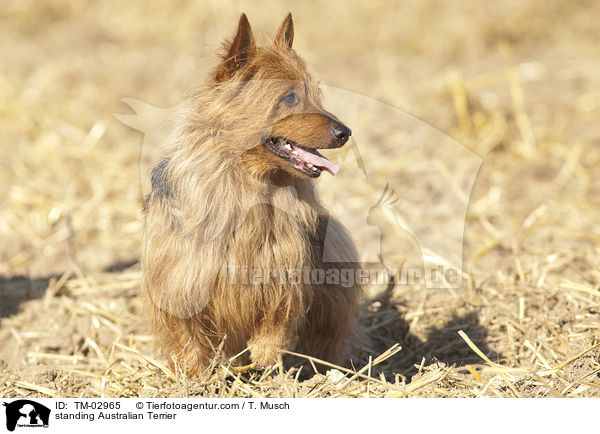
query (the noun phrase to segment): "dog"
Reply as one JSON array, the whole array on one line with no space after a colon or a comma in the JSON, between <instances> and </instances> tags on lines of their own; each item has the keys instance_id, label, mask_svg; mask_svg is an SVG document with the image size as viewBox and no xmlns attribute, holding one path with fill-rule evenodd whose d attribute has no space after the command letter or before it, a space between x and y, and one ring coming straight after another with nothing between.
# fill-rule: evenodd
<instances>
[{"instance_id":1,"label":"dog","mask_svg":"<svg viewBox=\"0 0 600 434\"><path fill-rule=\"evenodd\" d=\"M313 180L326 171L334 175L340 169L317 150L342 147L348 140L352 131L322 106L320 92L301 59L292 48L294 29L291 13L286 16L271 44L257 47L247 16L242 13L234 39L224 45L220 61L204 85L194 93L170 140L163 158L151 173L151 191L144 199L144 235L142 251L143 288L151 309L152 325L158 348L188 373L198 375L218 357L234 358L236 362L267 366L279 361L280 349L294 349L332 363L344 363L366 340L357 320L363 290L359 283L344 284L338 276L360 270L356 249L346 229L319 204Z\"/></svg>"}]
</instances>

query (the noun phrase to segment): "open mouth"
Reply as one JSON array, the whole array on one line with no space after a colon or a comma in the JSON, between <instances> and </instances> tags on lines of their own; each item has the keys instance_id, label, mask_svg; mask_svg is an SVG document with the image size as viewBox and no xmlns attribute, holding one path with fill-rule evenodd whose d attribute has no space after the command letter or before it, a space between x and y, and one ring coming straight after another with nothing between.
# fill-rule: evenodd
<instances>
[{"instance_id":1,"label":"open mouth","mask_svg":"<svg viewBox=\"0 0 600 434\"><path fill-rule=\"evenodd\" d=\"M304 147L299 145L291 140L280 137L270 137L262 141L265 148L277 156L290 162L293 167L300 172L310 177L314 178L319 177L323 170L325 170L334 175L339 171L339 166L323 156L315 149Z\"/></svg>"}]
</instances>

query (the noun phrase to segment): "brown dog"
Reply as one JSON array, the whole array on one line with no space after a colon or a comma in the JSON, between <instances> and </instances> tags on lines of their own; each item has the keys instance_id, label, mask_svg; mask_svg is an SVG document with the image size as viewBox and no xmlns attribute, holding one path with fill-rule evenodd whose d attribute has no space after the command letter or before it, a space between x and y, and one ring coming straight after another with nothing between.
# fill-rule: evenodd
<instances>
[{"instance_id":1,"label":"brown dog","mask_svg":"<svg viewBox=\"0 0 600 434\"><path fill-rule=\"evenodd\" d=\"M235 37L225 48L222 60L205 86L195 94L169 145L168 155L152 171L152 190L145 200L145 228L142 261L145 291L152 305L154 330L160 350L171 355L191 374L197 374L214 358L217 348L222 344L222 354L230 358L249 347L250 360L260 365L270 365L278 359L278 349L294 347L310 355L333 362L343 362L364 338L356 320L361 289L354 279L345 283L341 277L360 269L355 248L344 228L319 205L312 180L325 170L335 175L338 167L319 153L316 149L342 147L352 131L321 107L318 87L311 79L303 62L291 48L294 34L291 13L285 18L272 44L257 48L247 17L242 13Z\"/></svg>"}]
</instances>

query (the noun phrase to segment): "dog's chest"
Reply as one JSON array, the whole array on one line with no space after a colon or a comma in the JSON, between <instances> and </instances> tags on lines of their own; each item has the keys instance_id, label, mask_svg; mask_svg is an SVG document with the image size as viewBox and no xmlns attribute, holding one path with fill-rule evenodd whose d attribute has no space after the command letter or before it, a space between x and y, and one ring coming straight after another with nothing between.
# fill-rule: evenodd
<instances>
[{"instance_id":1,"label":"dog's chest","mask_svg":"<svg viewBox=\"0 0 600 434\"><path fill-rule=\"evenodd\" d=\"M311 243L317 223L317 213L308 202L299 199L295 196L280 197L272 196L270 201L261 201L248 209L243 222L233 235L229 251L234 256L232 259L257 268L291 266L301 267L308 263L311 255Z\"/></svg>"}]
</instances>

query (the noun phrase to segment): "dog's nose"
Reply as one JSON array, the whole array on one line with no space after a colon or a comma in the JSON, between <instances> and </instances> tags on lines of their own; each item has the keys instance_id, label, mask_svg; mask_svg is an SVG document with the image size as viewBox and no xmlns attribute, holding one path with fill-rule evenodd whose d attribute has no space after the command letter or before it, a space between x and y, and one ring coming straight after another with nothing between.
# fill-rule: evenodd
<instances>
[{"instance_id":1,"label":"dog's nose","mask_svg":"<svg viewBox=\"0 0 600 434\"><path fill-rule=\"evenodd\" d=\"M336 139L342 144L346 143L352 133L352 132L349 128L342 124L338 124L333 130L333 134Z\"/></svg>"}]
</instances>

